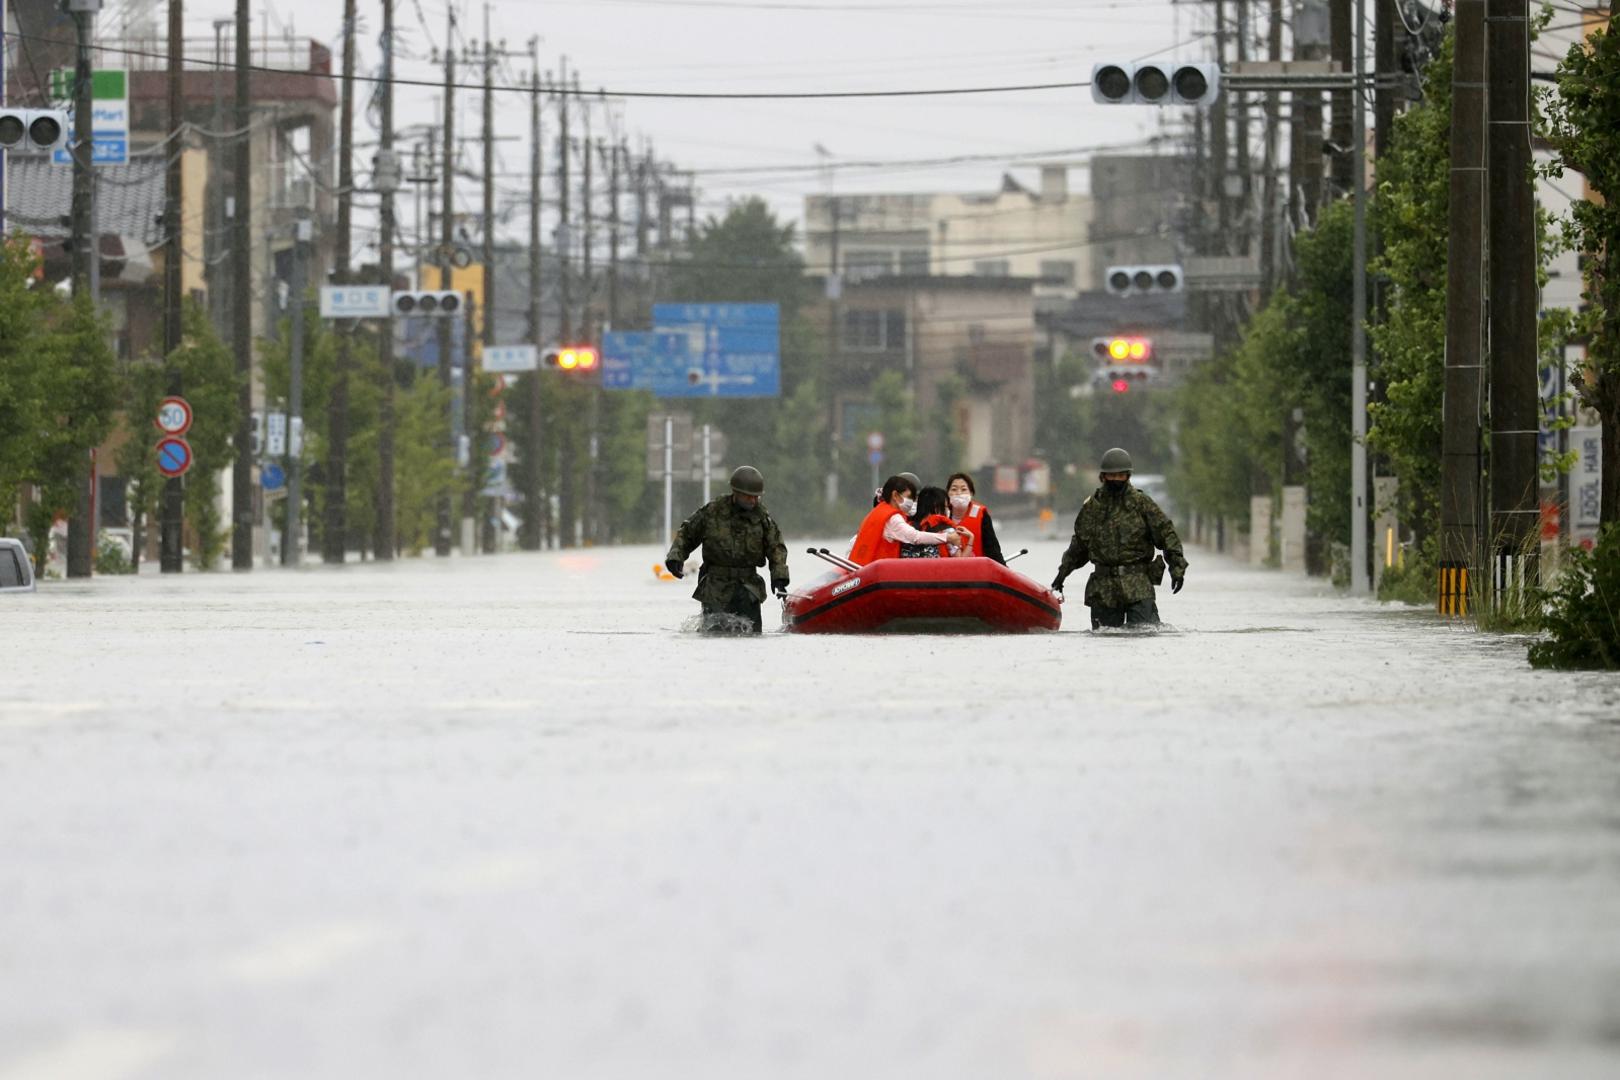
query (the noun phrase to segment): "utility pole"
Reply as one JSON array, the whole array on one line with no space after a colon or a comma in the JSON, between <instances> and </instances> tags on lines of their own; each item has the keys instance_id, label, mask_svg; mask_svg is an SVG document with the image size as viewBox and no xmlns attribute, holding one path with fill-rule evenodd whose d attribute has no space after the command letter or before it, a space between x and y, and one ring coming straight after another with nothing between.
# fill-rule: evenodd
<instances>
[{"instance_id":1,"label":"utility pole","mask_svg":"<svg viewBox=\"0 0 1620 1080\"><path fill-rule=\"evenodd\" d=\"M571 265L572 247L570 229L569 168L570 146L569 142L570 106L566 56L560 60L559 79L556 87L559 92L559 148L558 159L559 221L556 249L558 253L560 281L560 339L565 342L572 339Z\"/></svg>"},{"instance_id":2,"label":"utility pole","mask_svg":"<svg viewBox=\"0 0 1620 1080\"><path fill-rule=\"evenodd\" d=\"M289 385L288 392L285 472L287 477L286 513L282 550L282 565L296 567L301 565L303 540L302 509L302 407L305 330L305 295L308 273L309 243L313 236L313 224L302 209L294 225L295 229L289 322Z\"/></svg>"},{"instance_id":3,"label":"utility pole","mask_svg":"<svg viewBox=\"0 0 1620 1080\"><path fill-rule=\"evenodd\" d=\"M1371 591L1368 537L1369 529L1369 483L1366 438L1368 380L1366 354L1367 278L1366 168L1365 161L1366 123L1366 97L1364 86L1367 69L1364 0L1354 0L1354 73L1351 172L1353 207L1352 335L1351 560L1350 591L1365 594Z\"/></svg>"},{"instance_id":4,"label":"utility pole","mask_svg":"<svg viewBox=\"0 0 1620 1080\"><path fill-rule=\"evenodd\" d=\"M1277 286L1278 266L1277 250L1279 198L1277 169L1280 95L1275 91L1267 92L1265 104L1265 138L1263 156L1262 210L1259 257L1261 269L1262 297L1267 299ZM1275 64L1282 59L1282 0L1269 0L1267 47L1267 60Z\"/></svg>"},{"instance_id":5,"label":"utility pole","mask_svg":"<svg viewBox=\"0 0 1620 1080\"><path fill-rule=\"evenodd\" d=\"M467 449L467 462L463 479L461 506L460 552L464 556L475 555L478 550L476 503L481 484L482 474L480 463L482 448L476 423L477 405L474 360L474 345L477 339L476 328L480 314L474 291L469 289L464 293L463 347L460 359L462 427L464 443Z\"/></svg>"},{"instance_id":6,"label":"utility pole","mask_svg":"<svg viewBox=\"0 0 1620 1080\"><path fill-rule=\"evenodd\" d=\"M593 311L595 284L593 272L594 224L593 210L594 204L592 188L592 146L590 102L580 95L583 107L581 117L583 130L582 145L581 193L582 239L582 312L578 332L581 339L591 339L595 333L595 319ZM575 84L576 94L580 84L576 73Z\"/></svg>"},{"instance_id":7,"label":"utility pole","mask_svg":"<svg viewBox=\"0 0 1620 1080\"><path fill-rule=\"evenodd\" d=\"M1239 95L1233 103L1233 140L1236 172L1241 184L1241 215L1242 231L1238 240L1238 254L1251 254L1254 225L1251 217L1253 205L1253 183L1250 138L1248 95ZM1249 61L1248 40L1250 31L1249 0L1236 0L1235 15L1235 50L1237 63L1242 66Z\"/></svg>"},{"instance_id":8,"label":"utility pole","mask_svg":"<svg viewBox=\"0 0 1620 1080\"><path fill-rule=\"evenodd\" d=\"M611 329L617 329L619 320L619 250L621 221L620 216L620 154L622 148L627 158L628 150L618 142L603 147L609 156L610 197L609 216L609 258L607 326Z\"/></svg>"},{"instance_id":9,"label":"utility pole","mask_svg":"<svg viewBox=\"0 0 1620 1080\"><path fill-rule=\"evenodd\" d=\"M444 53L445 73L442 127L442 167L440 241L437 261L440 271L439 289L449 290L454 239L455 137L454 88L455 76L455 7L447 5L447 30ZM446 398L442 420L442 437L451 462L458 460L451 409L453 318L438 318L438 371L440 384ZM451 550L453 504L451 487L447 487L438 496L436 509L435 554L440 557L449 557Z\"/></svg>"},{"instance_id":10,"label":"utility pole","mask_svg":"<svg viewBox=\"0 0 1620 1080\"><path fill-rule=\"evenodd\" d=\"M1441 614L1467 615L1470 607L1470 575L1478 567L1481 475L1480 434L1481 379L1483 368L1484 220L1486 189L1485 148L1485 0L1455 0L1449 183L1447 315L1442 430L1442 469L1440 499L1440 555L1438 605Z\"/></svg>"},{"instance_id":11,"label":"utility pole","mask_svg":"<svg viewBox=\"0 0 1620 1080\"><path fill-rule=\"evenodd\" d=\"M1335 148L1331 158L1330 178L1336 197L1350 194L1352 180L1351 141L1353 124L1353 98L1361 96L1361 89L1355 91L1337 90L1331 94L1332 114L1331 140ZM1362 38L1360 22L1356 22L1352 31L1352 0L1330 0L1330 39L1331 59L1344 71L1350 70L1353 63L1353 47Z\"/></svg>"},{"instance_id":12,"label":"utility pole","mask_svg":"<svg viewBox=\"0 0 1620 1080\"><path fill-rule=\"evenodd\" d=\"M182 273L181 212L183 100L183 67L184 23L183 0L169 0L168 16L167 95L168 132L175 143L166 149L165 217L166 237L164 260L164 355L171 358L182 340ZM183 569L184 482L178 477L165 480L161 496L160 525L160 568L162 573L180 573ZM178 373L170 369L168 393L178 395L184 391Z\"/></svg>"},{"instance_id":13,"label":"utility pole","mask_svg":"<svg viewBox=\"0 0 1620 1080\"><path fill-rule=\"evenodd\" d=\"M379 473L376 510L374 557L383 561L392 561L397 546L395 520L395 431L396 425L395 324L391 318L382 322L378 344L382 381L382 398L379 411ZM392 291L394 283L395 191L400 173L394 152L393 84L394 0L382 0L382 81L378 163L390 178L379 185L379 267L383 288Z\"/></svg>"},{"instance_id":14,"label":"utility pole","mask_svg":"<svg viewBox=\"0 0 1620 1080\"><path fill-rule=\"evenodd\" d=\"M1374 98L1374 162L1381 162L1387 155L1392 137L1397 103L1397 87L1393 84L1399 73L1395 52L1394 24L1395 20L1394 5L1402 0L1375 0L1374 27L1374 66L1377 82Z\"/></svg>"},{"instance_id":15,"label":"utility pole","mask_svg":"<svg viewBox=\"0 0 1620 1080\"><path fill-rule=\"evenodd\" d=\"M236 451L232 469L233 518L232 539L232 569L245 572L253 569L254 496L252 446L252 389L253 351L252 328L252 285L251 134L252 112L251 105L250 0L235 0L234 134L232 179L233 192L230 210L232 344L237 382L237 425L233 440ZM273 291L273 281L265 278L266 291Z\"/></svg>"},{"instance_id":16,"label":"utility pole","mask_svg":"<svg viewBox=\"0 0 1620 1080\"><path fill-rule=\"evenodd\" d=\"M487 348L496 344L495 307L496 274L494 237L496 216L495 184L493 67L495 54L490 39L490 5L486 2L483 8L482 223L482 244L481 249L483 302L480 314L482 347ZM480 528L477 507L483 480L483 448L474 424L476 383L472 332L475 324L469 322L464 368L464 427L468 435L469 455L468 475L463 500L463 554L470 554L486 549L493 554L495 537L490 529Z\"/></svg>"},{"instance_id":17,"label":"utility pole","mask_svg":"<svg viewBox=\"0 0 1620 1080\"><path fill-rule=\"evenodd\" d=\"M1313 226L1322 201L1323 161L1323 131L1322 98L1320 91L1312 89L1292 92L1290 130L1290 202L1294 227L1299 230ZM1294 7L1292 28L1295 60L1318 61L1327 58L1328 25L1326 0L1303 0Z\"/></svg>"},{"instance_id":18,"label":"utility pole","mask_svg":"<svg viewBox=\"0 0 1620 1080\"><path fill-rule=\"evenodd\" d=\"M1230 230L1230 205L1225 193L1225 184L1228 171L1228 94L1219 95L1209 111L1210 135L1210 146L1212 162L1209 193L1216 203L1218 231L1213 253L1221 255L1229 254L1228 241ZM1224 0L1215 0L1213 9L1216 62L1224 71L1227 59L1227 27Z\"/></svg>"},{"instance_id":19,"label":"utility pole","mask_svg":"<svg viewBox=\"0 0 1620 1080\"><path fill-rule=\"evenodd\" d=\"M598 324L593 308L595 285L593 274L594 220L593 212L592 167L593 152L589 104L586 100L582 115L583 126L581 199L583 223L583 309L580 339L594 341ZM580 518L583 539L588 544L595 543L597 510L596 503L598 443L597 430L599 387L595 383L586 389L586 438L587 464L585 476L585 493Z\"/></svg>"},{"instance_id":20,"label":"utility pole","mask_svg":"<svg viewBox=\"0 0 1620 1080\"><path fill-rule=\"evenodd\" d=\"M543 261L541 245L542 179L543 175L542 106L537 38L530 38L529 46L533 68L531 75L530 124L531 130L529 230L529 340L538 352L544 348L542 321L542 287ZM527 422L529 445L522 450L525 456L524 517L520 540L523 550L541 550L543 536L541 430L543 408L541 371L538 365L527 377Z\"/></svg>"},{"instance_id":21,"label":"utility pole","mask_svg":"<svg viewBox=\"0 0 1620 1080\"><path fill-rule=\"evenodd\" d=\"M346 459L349 383L355 325L352 319L339 320L333 382L328 407L328 437L324 515L321 537L323 563L343 565L346 547ZM344 0L344 41L343 45L338 176L337 234L333 277L335 284L348 285L351 279L352 208L354 183L353 166L353 133L356 0Z\"/></svg>"},{"instance_id":22,"label":"utility pole","mask_svg":"<svg viewBox=\"0 0 1620 1080\"><path fill-rule=\"evenodd\" d=\"M1523 604L1537 579L1539 392L1537 335L1538 295L1534 190L1531 171L1530 46L1527 0L1488 0L1486 8L1488 89L1488 196L1491 536L1494 549L1493 602L1498 606Z\"/></svg>"},{"instance_id":23,"label":"utility pole","mask_svg":"<svg viewBox=\"0 0 1620 1080\"><path fill-rule=\"evenodd\" d=\"M93 68L90 51L95 17L91 11L72 12L76 33L76 57L74 85L75 123L72 152L73 168L71 210L71 282L75 298L88 296L93 306L97 300L92 264L99 244L93 226L94 175L93 154ZM68 578L90 577L93 572L95 470L91 460L82 463L74 512L69 518L66 568Z\"/></svg>"}]
</instances>

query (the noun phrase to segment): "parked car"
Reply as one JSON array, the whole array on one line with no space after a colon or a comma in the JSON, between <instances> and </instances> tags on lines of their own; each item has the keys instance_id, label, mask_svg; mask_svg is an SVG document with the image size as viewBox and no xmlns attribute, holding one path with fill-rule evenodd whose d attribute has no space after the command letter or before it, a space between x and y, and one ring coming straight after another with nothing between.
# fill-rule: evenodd
<instances>
[{"instance_id":1,"label":"parked car","mask_svg":"<svg viewBox=\"0 0 1620 1080\"><path fill-rule=\"evenodd\" d=\"M25 592L34 592L36 588L31 558L20 540L0 537L0 593Z\"/></svg>"}]
</instances>

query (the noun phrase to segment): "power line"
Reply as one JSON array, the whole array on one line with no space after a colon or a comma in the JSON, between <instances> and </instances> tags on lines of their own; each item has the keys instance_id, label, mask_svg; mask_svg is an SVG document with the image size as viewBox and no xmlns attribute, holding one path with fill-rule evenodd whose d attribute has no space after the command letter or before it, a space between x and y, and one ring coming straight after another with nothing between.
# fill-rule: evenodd
<instances>
[{"instance_id":1,"label":"power line","mask_svg":"<svg viewBox=\"0 0 1620 1080\"><path fill-rule=\"evenodd\" d=\"M1092 85L1088 80L967 87L830 91L687 91L586 89L558 84L548 88L548 95L583 99L630 98L680 100L804 100L903 98L984 95L1082 89ZM253 73L323 79L332 79L329 73L249 64L248 70ZM166 55L148 51L108 45L92 45L94 51L153 59L166 59ZM388 81L393 85L443 90L446 85L441 81L397 77ZM185 64L199 68L234 69L235 64L191 57L183 59ZM19 33L14 36L47 44L74 45L68 40ZM528 87L496 85L494 91L527 95L532 91ZM451 89L483 92L484 83L451 83ZM355 79L372 85L386 81L380 77L355 74Z\"/></svg>"}]
</instances>

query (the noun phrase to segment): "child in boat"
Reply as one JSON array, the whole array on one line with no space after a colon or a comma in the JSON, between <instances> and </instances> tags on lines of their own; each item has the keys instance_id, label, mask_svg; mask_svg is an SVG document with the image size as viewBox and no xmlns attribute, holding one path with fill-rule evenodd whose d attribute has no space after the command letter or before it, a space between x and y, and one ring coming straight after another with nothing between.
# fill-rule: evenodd
<instances>
[{"instance_id":1,"label":"child in boat","mask_svg":"<svg viewBox=\"0 0 1620 1080\"><path fill-rule=\"evenodd\" d=\"M967 537L953 527L955 523L948 515L949 505L945 490L936 486L921 488L916 497L916 511L912 519L913 526L921 532L947 535L948 543L943 545L901 544L900 558L930 558L949 557L965 554Z\"/></svg>"}]
</instances>

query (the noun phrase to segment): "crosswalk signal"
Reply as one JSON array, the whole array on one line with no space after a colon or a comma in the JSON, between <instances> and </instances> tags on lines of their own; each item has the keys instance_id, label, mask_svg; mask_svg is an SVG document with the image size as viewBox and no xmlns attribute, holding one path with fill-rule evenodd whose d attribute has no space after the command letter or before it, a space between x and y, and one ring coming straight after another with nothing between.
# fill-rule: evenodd
<instances>
[{"instance_id":1,"label":"crosswalk signal","mask_svg":"<svg viewBox=\"0 0 1620 1080\"><path fill-rule=\"evenodd\" d=\"M565 345L551 348L544 353L542 361L545 366L567 372L591 373L597 369L599 362L599 354L597 349L589 345Z\"/></svg>"},{"instance_id":2,"label":"crosswalk signal","mask_svg":"<svg viewBox=\"0 0 1620 1080\"><path fill-rule=\"evenodd\" d=\"M460 294L452 290L401 290L392 293L392 310L396 316L452 316L461 312L462 300Z\"/></svg>"},{"instance_id":3,"label":"crosswalk signal","mask_svg":"<svg viewBox=\"0 0 1620 1080\"><path fill-rule=\"evenodd\" d=\"M1219 93L1219 66L1208 63L1179 64L1103 62L1093 65L1091 87L1093 101L1103 104L1189 105L1206 107L1214 103Z\"/></svg>"},{"instance_id":4,"label":"crosswalk signal","mask_svg":"<svg viewBox=\"0 0 1620 1080\"><path fill-rule=\"evenodd\" d=\"M0 109L0 149L18 153L47 153L66 146L69 128L69 112L64 109Z\"/></svg>"}]
</instances>

